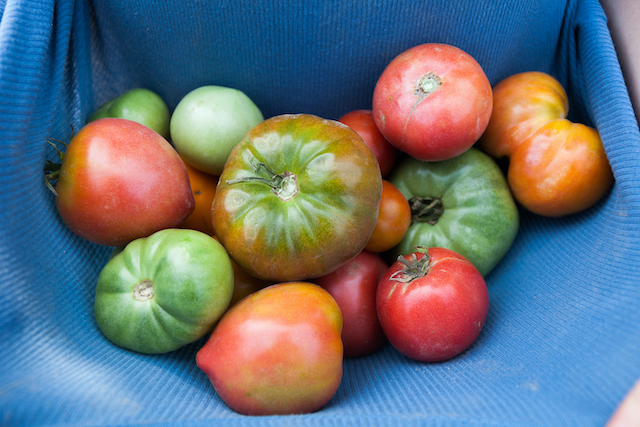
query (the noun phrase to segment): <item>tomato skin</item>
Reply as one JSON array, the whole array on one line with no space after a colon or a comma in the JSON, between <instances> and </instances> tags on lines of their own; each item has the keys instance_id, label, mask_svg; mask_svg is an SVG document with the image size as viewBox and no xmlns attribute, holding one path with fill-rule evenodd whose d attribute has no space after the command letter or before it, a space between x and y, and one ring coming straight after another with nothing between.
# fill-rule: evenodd
<instances>
[{"instance_id":1,"label":"tomato skin","mask_svg":"<svg viewBox=\"0 0 640 427\"><path fill-rule=\"evenodd\" d=\"M352 111L347 113L337 120L347 125L359 134L374 153L379 163L382 177L386 177L391 170L399 151L391 144L386 139L382 134L375 123L372 111L370 110L361 109Z\"/></svg>"},{"instance_id":2,"label":"tomato skin","mask_svg":"<svg viewBox=\"0 0 640 427\"><path fill-rule=\"evenodd\" d=\"M364 250L353 259L333 272L320 278L313 279L314 282L329 292L339 305L343 318L342 338L345 357L358 357L373 353L386 344L387 340L381 328L377 313L376 302L376 290L380 279L389 267L379 254Z\"/></svg>"},{"instance_id":3,"label":"tomato skin","mask_svg":"<svg viewBox=\"0 0 640 427\"><path fill-rule=\"evenodd\" d=\"M94 309L96 321L100 329L107 338L118 346L141 353L155 354L173 351L206 335L228 307L233 291L233 271L231 261L224 248L210 236L194 230L178 229L165 229L144 238L136 239L123 248L114 249L110 259L100 273L96 287Z\"/></svg>"},{"instance_id":4,"label":"tomato skin","mask_svg":"<svg viewBox=\"0 0 640 427\"><path fill-rule=\"evenodd\" d=\"M185 162L185 166L189 177L190 186L194 199L195 204L193 212L180 224L180 228L185 228L197 230L213 236L214 234L213 226L211 222L211 209L218 181L218 176L211 175L194 168Z\"/></svg>"},{"instance_id":5,"label":"tomato skin","mask_svg":"<svg viewBox=\"0 0 640 427\"><path fill-rule=\"evenodd\" d=\"M377 223L365 249L372 252L384 252L396 246L403 238L411 223L411 209L407 200L397 187L387 180L383 180L382 194L381 199Z\"/></svg>"},{"instance_id":6,"label":"tomato skin","mask_svg":"<svg viewBox=\"0 0 640 427\"><path fill-rule=\"evenodd\" d=\"M422 162L407 155L398 161L389 179L414 206L412 210L413 222L398 245L387 252L394 260L399 255L407 255L413 253L416 246L443 247L457 252L472 262L485 278L507 253L516 237L519 226L519 213L504 174L495 161L486 154L473 147L455 158L440 162ZM433 202L434 209L426 209Z\"/></svg>"},{"instance_id":7,"label":"tomato skin","mask_svg":"<svg viewBox=\"0 0 640 427\"><path fill-rule=\"evenodd\" d=\"M525 72L508 77L495 86L493 115L479 145L488 154L496 158L509 157L507 177L516 200L530 211L543 216L560 217L585 210L602 198L612 185L614 178L599 135L595 129L579 123L574 123L565 118L569 107L566 93L560 83L550 75L540 72Z\"/></svg>"},{"instance_id":8,"label":"tomato skin","mask_svg":"<svg viewBox=\"0 0 640 427\"><path fill-rule=\"evenodd\" d=\"M484 325L489 309L489 295L485 280L473 264L459 254L444 248L429 248L428 253L430 258L428 274L405 283L393 279L405 266L397 260L381 278L377 292L377 308L382 327L389 341L399 352L412 359L427 362L438 362L450 359L465 351L477 338ZM416 259L420 260L426 255L421 252L415 252ZM410 260L412 256L405 256L404 259Z\"/></svg>"},{"instance_id":9,"label":"tomato skin","mask_svg":"<svg viewBox=\"0 0 640 427\"><path fill-rule=\"evenodd\" d=\"M339 307L330 294L317 285L303 282L290 282L270 286L252 294L229 309L219 321L209 339L196 355L196 365L207 374L216 392L229 407L240 414L251 415L300 414L312 412L320 409L335 395L342 378L343 348L341 339L342 317Z\"/></svg>"},{"instance_id":10,"label":"tomato skin","mask_svg":"<svg viewBox=\"0 0 640 427\"><path fill-rule=\"evenodd\" d=\"M382 189L382 180L376 158L357 133L342 123L306 114L274 116L253 128L231 153L220 178L212 209L212 221L216 235L238 265L251 275L265 280L280 281L304 280L328 274L357 255L365 246L376 224Z\"/></svg>"},{"instance_id":11,"label":"tomato skin","mask_svg":"<svg viewBox=\"0 0 640 427\"><path fill-rule=\"evenodd\" d=\"M372 108L375 123L388 141L400 150L422 161L440 161L455 157L470 148L480 137L485 130L491 116L492 106L492 87L484 71L472 56L457 47L439 43L425 43L411 48L401 53L389 63L379 78L374 89Z\"/></svg>"},{"instance_id":12,"label":"tomato skin","mask_svg":"<svg viewBox=\"0 0 640 427\"><path fill-rule=\"evenodd\" d=\"M142 88L136 88L125 92L102 105L88 117L88 121L93 121L102 118L110 117L121 118L135 121L149 127L157 132L166 139L170 139L169 129L170 119L171 115L167 105L161 97L153 91Z\"/></svg>"},{"instance_id":13,"label":"tomato skin","mask_svg":"<svg viewBox=\"0 0 640 427\"><path fill-rule=\"evenodd\" d=\"M212 85L207 85L196 88L184 96L177 105L170 119L170 131L173 144L184 160L195 168L212 175L219 176L230 152L251 128L263 120L263 113L247 95L238 89Z\"/></svg>"},{"instance_id":14,"label":"tomato skin","mask_svg":"<svg viewBox=\"0 0 640 427\"><path fill-rule=\"evenodd\" d=\"M61 217L67 226L76 234L85 239L98 244L110 246L123 246L135 239L148 236L159 230L178 226L194 209L194 201L184 163L170 144L156 132L138 122L117 118L104 118L88 123L71 140L65 153L56 187L56 204Z\"/></svg>"}]
</instances>

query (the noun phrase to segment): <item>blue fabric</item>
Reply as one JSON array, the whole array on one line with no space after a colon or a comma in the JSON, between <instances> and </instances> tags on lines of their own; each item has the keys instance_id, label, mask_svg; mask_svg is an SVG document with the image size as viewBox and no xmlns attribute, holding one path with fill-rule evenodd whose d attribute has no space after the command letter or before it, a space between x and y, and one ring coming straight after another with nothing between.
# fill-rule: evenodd
<instances>
[{"instance_id":1,"label":"blue fabric","mask_svg":"<svg viewBox=\"0 0 640 427\"><path fill-rule=\"evenodd\" d=\"M596 0L461 0L267 1L59 0L7 0L0 3L0 253L0 425L88 425L202 426L207 425L295 425L602 426L640 373L640 135L600 5ZM42 165L56 154L44 143L47 138L67 139L99 104L129 88L140 86L157 91L173 109L184 93L203 84L219 84L243 89L268 116L288 112L308 112L334 119L355 108L369 108L376 79L391 58L414 44L435 41L458 45L477 58L494 84L514 72L537 70L551 72L569 91L572 118L598 126L616 177L615 186L598 205L582 213L561 219L546 219L523 211L521 228L511 251L488 277L491 311L480 337L469 351L446 363L427 364L410 361L388 346L374 355L345 361L343 382L332 402L316 414L282 417L246 417L235 414L218 398L193 359L201 341L169 354L148 357L122 350L107 342L96 327L92 312L95 281L111 250L78 239L59 221L52 196L43 184Z\"/></svg>"}]
</instances>

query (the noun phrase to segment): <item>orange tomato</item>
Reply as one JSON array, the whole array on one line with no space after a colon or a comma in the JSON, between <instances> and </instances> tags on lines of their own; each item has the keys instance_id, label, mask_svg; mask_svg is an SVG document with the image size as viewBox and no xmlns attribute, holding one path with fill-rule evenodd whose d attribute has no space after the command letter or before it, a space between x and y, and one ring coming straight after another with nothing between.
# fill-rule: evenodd
<instances>
[{"instance_id":1,"label":"orange tomato","mask_svg":"<svg viewBox=\"0 0 640 427\"><path fill-rule=\"evenodd\" d=\"M559 82L550 75L540 72L525 72L508 77L494 87L493 111L488 127L479 142L480 148L493 158L509 158L507 178L515 199L528 210L542 216L559 217L579 212L593 206L610 189L614 179L599 133L595 129L580 123L574 123L566 118L569 106L566 92Z\"/></svg>"},{"instance_id":2,"label":"orange tomato","mask_svg":"<svg viewBox=\"0 0 640 427\"><path fill-rule=\"evenodd\" d=\"M372 252L383 252L390 249L399 243L404 236L411 222L411 210L407 200L397 187L387 180L382 180L382 193L377 223L365 249Z\"/></svg>"},{"instance_id":3,"label":"orange tomato","mask_svg":"<svg viewBox=\"0 0 640 427\"><path fill-rule=\"evenodd\" d=\"M193 211L182 223L179 227L197 230L213 236L214 234L211 217L211 209L219 177L208 174L192 167L185 162L193 195L195 202L195 207Z\"/></svg>"}]
</instances>

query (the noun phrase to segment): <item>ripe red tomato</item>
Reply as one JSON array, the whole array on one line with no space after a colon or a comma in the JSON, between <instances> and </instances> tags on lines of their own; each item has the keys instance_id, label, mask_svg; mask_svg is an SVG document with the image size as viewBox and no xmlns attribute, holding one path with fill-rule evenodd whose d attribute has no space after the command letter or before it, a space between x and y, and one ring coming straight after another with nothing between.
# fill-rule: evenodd
<instances>
[{"instance_id":1,"label":"ripe red tomato","mask_svg":"<svg viewBox=\"0 0 640 427\"><path fill-rule=\"evenodd\" d=\"M194 209L194 201L186 168L178 154L164 138L149 128L136 122L119 118L103 118L88 123L71 140L65 152L56 186L56 202L61 218L74 233L94 243L110 246L123 246L135 239L148 236L161 229L177 227Z\"/></svg>"},{"instance_id":2,"label":"ripe red tomato","mask_svg":"<svg viewBox=\"0 0 640 427\"><path fill-rule=\"evenodd\" d=\"M388 142L377 127L373 118L373 114L371 110L354 110L342 116L339 121L345 124L358 133L373 152L379 162L382 177L385 177L391 170L398 154L398 150L394 146Z\"/></svg>"},{"instance_id":3,"label":"ripe red tomato","mask_svg":"<svg viewBox=\"0 0 640 427\"><path fill-rule=\"evenodd\" d=\"M485 133L480 140L480 147L489 155L496 158L509 157L507 178L515 199L527 209L537 214L552 217L558 217L582 211L596 203L610 189L614 179L599 133L594 129L583 124L572 122L566 119L569 106L566 92L559 82L550 75L540 72L525 72L508 77L495 86L493 114Z\"/></svg>"},{"instance_id":4,"label":"ripe red tomato","mask_svg":"<svg viewBox=\"0 0 640 427\"><path fill-rule=\"evenodd\" d=\"M196 365L207 374L216 392L229 407L239 413L249 415L269 415L313 412L321 408L334 396L342 380L343 347L341 339L342 318L339 306L329 293L317 285L303 282L291 282L269 286L250 295L229 309L222 317L209 339L196 355Z\"/></svg>"},{"instance_id":5,"label":"ripe red tomato","mask_svg":"<svg viewBox=\"0 0 640 427\"><path fill-rule=\"evenodd\" d=\"M380 76L374 89L372 109L375 123L388 141L402 151L420 160L427 161L439 161L455 157L468 149L479 139L486 127L491 115L492 105L492 90L490 82L479 63L468 53L451 45L435 43L425 43L406 50L391 61Z\"/></svg>"},{"instance_id":6,"label":"ripe red tomato","mask_svg":"<svg viewBox=\"0 0 640 427\"><path fill-rule=\"evenodd\" d=\"M387 180L383 180L382 194L377 222L373 232L369 239L365 249L372 252L384 252L394 247L402 240L411 224L412 218L412 212L408 201L402 192L393 184Z\"/></svg>"},{"instance_id":7,"label":"ripe red tomato","mask_svg":"<svg viewBox=\"0 0 640 427\"><path fill-rule=\"evenodd\" d=\"M218 177L199 170L184 162L188 173L191 188L195 203L194 211L181 223L180 227L184 228L197 230L213 236L215 234L211 220L211 209L218 181Z\"/></svg>"},{"instance_id":8,"label":"ripe red tomato","mask_svg":"<svg viewBox=\"0 0 640 427\"><path fill-rule=\"evenodd\" d=\"M343 318L343 325L342 336L345 357L354 357L363 356L374 352L382 347L387 341L378 318L376 304L376 290L380 279L387 270L388 266L379 254L364 250L352 260L332 273L313 280L313 282L321 286L331 294L338 304L341 310Z\"/></svg>"},{"instance_id":9,"label":"ripe red tomato","mask_svg":"<svg viewBox=\"0 0 640 427\"><path fill-rule=\"evenodd\" d=\"M489 305L489 296L486 284L482 276L472 263L462 256L450 250L442 248L429 248L427 252L420 250L404 257L393 264L381 279L377 291L377 309L382 327L390 343L401 353L408 357L419 361L432 362L444 361L457 356L469 347L477 338L487 317Z\"/></svg>"}]
</instances>

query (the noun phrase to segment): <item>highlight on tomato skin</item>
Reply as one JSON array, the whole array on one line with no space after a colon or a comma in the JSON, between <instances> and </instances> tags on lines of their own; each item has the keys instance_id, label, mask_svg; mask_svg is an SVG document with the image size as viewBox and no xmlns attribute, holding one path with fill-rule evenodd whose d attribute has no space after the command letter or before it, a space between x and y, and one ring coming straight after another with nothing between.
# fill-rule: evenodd
<instances>
[{"instance_id":1,"label":"highlight on tomato skin","mask_svg":"<svg viewBox=\"0 0 640 427\"><path fill-rule=\"evenodd\" d=\"M577 213L594 206L609 190L614 183L614 176L598 131L584 124L571 122L567 117L569 105L566 91L553 76L540 72L524 72L505 78L494 87L494 105L491 120L478 145L483 151L497 159L508 158L507 178L515 199L528 210L539 215L551 217L560 217Z\"/></svg>"}]
</instances>

